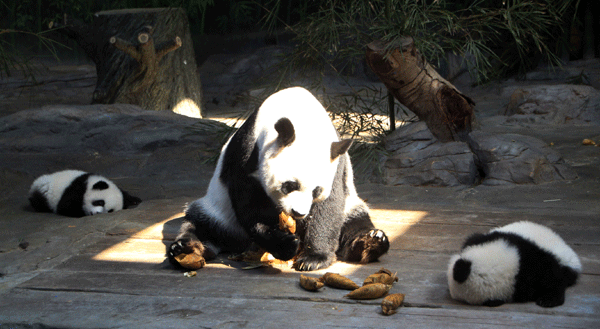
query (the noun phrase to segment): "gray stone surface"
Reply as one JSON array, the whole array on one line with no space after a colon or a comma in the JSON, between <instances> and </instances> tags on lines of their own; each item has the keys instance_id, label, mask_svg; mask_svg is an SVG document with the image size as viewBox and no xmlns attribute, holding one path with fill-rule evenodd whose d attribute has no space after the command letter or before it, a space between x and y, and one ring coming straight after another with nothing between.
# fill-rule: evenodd
<instances>
[{"instance_id":1,"label":"gray stone surface","mask_svg":"<svg viewBox=\"0 0 600 329\"><path fill-rule=\"evenodd\" d=\"M34 152L67 151L74 153L102 153L152 151L160 147L171 145L183 146L192 144L199 149L215 148L215 142L221 142L214 134L226 133L228 127L215 121L195 119L165 111L146 111L137 106L124 104L99 105L57 105L22 111L0 118L0 152Z\"/></svg>"},{"instance_id":2,"label":"gray stone surface","mask_svg":"<svg viewBox=\"0 0 600 329\"><path fill-rule=\"evenodd\" d=\"M575 171L566 163L559 153L550 148L548 144L534 137L517 134L495 134L476 131L470 134L471 139L470 143L471 149L478 161L484 174L483 184L490 185L513 184L537 184L560 180L572 180L577 178Z\"/></svg>"},{"instance_id":3,"label":"gray stone surface","mask_svg":"<svg viewBox=\"0 0 600 329\"><path fill-rule=\"evenodd\" d=\"M409 125L404 129L398 129L387 137L385 145L387 151L392 152L386 159L383 166L383 179L386 184L393 185L456 186L461 185L473 185L477 180L477 170L474 157L466 143L460 142L439 143L427 128L424 122L418 122Z\"/></svg>"},{"instance_id":4,"label":"gray stone surface","mask_svg":"<svg viewBox=\"0 0 600 329\"><path fill-rule=\"evenodd\" d=\"M576 122L600 125L600 92L592 86L567 84L559 84L557 85L538 85L515 87L507 87L503 93L509 98L509 102L506 108L507 122L525 123L563 124L565 123Z\"/></svg>"},{"instance_id":5,"label":"gray stone surface","mask_svg":"<svg viewBox=\"0 0 600 329\"><path fill-rule=\"evenodd\" d=\"M442 143L436 140L423 122L415 122L397 130L386 138L385 146L390 155L383 160L383 181L389 185L399 185L450 186L465 185L469 186L480 183L487 185L516 184L538 184L561 180L572 180L577 178L577 174L564 160L558 152L549 147L547 143L537 138L519 134L503 134L475 131L471 133L469 143L461 142Z\"/></svg>"}]
</instances>

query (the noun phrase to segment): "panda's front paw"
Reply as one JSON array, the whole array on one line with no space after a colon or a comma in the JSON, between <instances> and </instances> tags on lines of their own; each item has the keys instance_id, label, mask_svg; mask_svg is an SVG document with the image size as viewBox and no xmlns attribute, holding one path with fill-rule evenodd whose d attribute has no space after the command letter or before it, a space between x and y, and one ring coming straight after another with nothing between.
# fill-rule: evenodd
<instances>
[{"instance_id":1,"label":"panda's front paw","mask_svg":"<svg viewBox=\"0 0 600 329\"><path fill-rule=\"evenodd\" d=\"M299 249L300 244L300 240L296 236L292 234L284 234L278 241L274 247L274 248L267 249L274 257L280 260L289 260L296 256Z\"/></svg>"},{"instance_id":2,"label":"panda's front paw","mask_svg":"<svg viewBox=\"0 0 600 329\"><path fill-rule=\"evenodd\" d=\"M375 261L389 250L389 239L383 231L378 229L372 229L370 231L360 234L353 239L349 246L346 247L343 254L343 260L351 262L367 263Z\"/></svg>"},{"instance_id":3,"label":"panda's front paw","mask_svg":"<svg viewBox=\"0 0 600 329\"><path fill-rule=\"evenodd\" d=\"M312 271L320 269L326 268L332 265L336 261L335 255L306 254L303 253L294 261L293 268L299 271Z\"/></svg>"}]
</instances>

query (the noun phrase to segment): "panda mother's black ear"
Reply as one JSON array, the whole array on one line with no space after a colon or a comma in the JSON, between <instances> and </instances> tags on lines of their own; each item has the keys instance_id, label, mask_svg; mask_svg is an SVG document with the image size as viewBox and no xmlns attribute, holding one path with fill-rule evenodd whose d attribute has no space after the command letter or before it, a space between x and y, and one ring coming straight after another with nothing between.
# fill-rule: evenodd
<instances>
[{"instance_id":1,"label":"panda mother's black ear","mask_svg":"<svg viewBox=\"0 0 600 329\"><path fill-rule=\"evenodd\" d=\"M283 117L278 120L274 125L275 129L278 133L277 139L281 147L285 147L291 144L295 139L295 133L294 126L288 118Z\"/></svg>"},{"instance_id":2,"label":"panda mother's black ear","mask_svg":"<svg viewBox=\"0 0 600 329\"><path fill-rule=\"evenodd\" d=\"M335 160L338 157L348 151L354 140L350 139L346 139L336 142L331 143L331 161Z\"/></svg>"}]
</instances>

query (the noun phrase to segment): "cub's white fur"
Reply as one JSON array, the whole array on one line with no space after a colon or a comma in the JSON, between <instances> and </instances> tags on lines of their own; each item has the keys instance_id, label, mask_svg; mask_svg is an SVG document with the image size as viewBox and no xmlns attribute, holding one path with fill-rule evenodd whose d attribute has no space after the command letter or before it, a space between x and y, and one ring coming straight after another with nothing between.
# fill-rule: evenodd
<instances>
[{"instance_id":1,"label":"cub's white fur","mask_svg":"<svg viewBox=\"0 0 600 329\"><path fill-rule=\"evenodd\" d=\"M576 253L564 241L559 235L547 227L532 222L524 221L519 221L491 231L514 233L519 235L533 242L541 248L554 255L561 265L570 267L579 271L581 271L582 267L580 260Z\"/></svg>"}]
</instances>

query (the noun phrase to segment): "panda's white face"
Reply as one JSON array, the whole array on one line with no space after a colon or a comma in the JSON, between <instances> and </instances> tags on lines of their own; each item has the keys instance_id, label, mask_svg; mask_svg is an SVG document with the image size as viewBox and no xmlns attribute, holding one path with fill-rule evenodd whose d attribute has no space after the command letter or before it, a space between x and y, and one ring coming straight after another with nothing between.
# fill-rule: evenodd
<instances>
[{"instance_id":1,"label":"panda's white face","mask_svg":"<svg viewBox=\"0 0 600 329\"><path fill-rule=\"evenodd\" d=\"M489 300L497 300L510 301L514 293L516 278L519 268L519 257L517 248L508 244L503 238L482 244L467 247L459 254L450 258L447 276L451 298L464 301L470 304L479 305ZM457 281L457 277L462 277Z\"/></svg>"},{"instance_id":2,"label":"panda's white face","mask_svg":"<svg viewBox=\"0 0 600 329\"><path fill-rule=\"evenodd\" d=\"M297 218L305 217L309 212L313 203L323 201L330 195L340 156L350 147L351 141L340 141L334 127L324 108L312 94L303 88L289 88L271 95L263 104L259 110L254 133L260 148L258 170L255 175L269 196L283 211Z\"/></svg>"},{"instance_id":3,"label":"panda's white face","mask_svg":"<svg viewBox=\"0 0 600 329\"><path fill-rule=\"evenodd\" d=\"M263 168L263 175L267 192L273 201L285 212L297 218L302 218L308 214L313 203L325 200L330 194L335 173L337 168L338 160L331 161L328 143L326 148L321 145L294 145L301 143L295 142L284 148L274 157L265 160ZM298 158L294 156L304 154Z\"/></svg>"},{"instance_id":4,"label":"panda's white face","mask_svg":"<svg viewBox=\"0 0 600 329\"><path fill-rule=\"evenodd\" d=\"M86 192L83 201L83 210L86 216L122 210L123 208L123 195L120 189L112 182L100 176L92 175L88 179Z\"/></svg>"}]
</instances>

